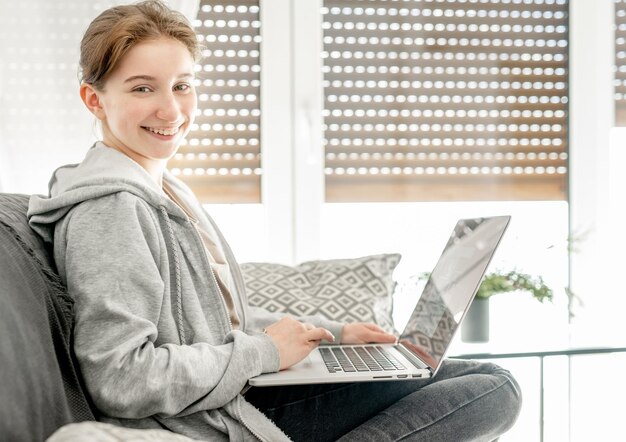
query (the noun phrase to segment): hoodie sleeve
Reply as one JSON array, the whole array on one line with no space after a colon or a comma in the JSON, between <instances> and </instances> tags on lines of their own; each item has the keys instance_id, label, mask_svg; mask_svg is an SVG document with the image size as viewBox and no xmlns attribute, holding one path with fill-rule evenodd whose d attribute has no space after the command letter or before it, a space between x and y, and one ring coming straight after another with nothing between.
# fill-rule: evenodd
<instances>
[{"instance_id":1,"label":"hoodie sleeve","mask_svg":"<svg viewBox=\"0 0 626 442\"><path fill-rule=\"evenodd\" d=\"M249 378L265 372L277 371L279 367L278 351L268 336L232 331L219 344L197 343L190 345L165 344L157 346L157 341L177 342L174 325L170 337L158 336L157 323L173 319L165 307L170 301L163 295L167 292L159 267L159 259L165 246L155 214L142 200L123 192L79 204L58 225L55 234L55 256L66 281L69 293L76 299L76 317L74 335L74 346L87 387L97 407L108 416L122 418L140 418L158 414L164 416L186 415L197 411L222 407L240 392Z\"/></svg>"}]
</instances>

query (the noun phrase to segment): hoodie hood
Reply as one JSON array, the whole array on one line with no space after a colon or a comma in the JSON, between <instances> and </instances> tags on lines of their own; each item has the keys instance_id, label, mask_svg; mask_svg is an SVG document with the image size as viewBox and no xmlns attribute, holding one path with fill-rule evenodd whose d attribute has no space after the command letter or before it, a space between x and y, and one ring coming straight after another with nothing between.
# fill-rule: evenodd
<instances>
[{"instance_id":1,"label":"hoodie hood","mask_svg":"<svg viewBox=\"0 0 626 442\"><path fill-rule=\"evenodd\" d=\"M89 150L85 158L81 163L62 166L55 171L49 183L49 196L32 195L29 202L28 217L30 226L47 242L52 243L55 223L64 216L76 205L85 201L124 191L135 194L156 208L166 211L169 215L185 218L187 217L180 208L165 196L164 192L142 167L124 154L97 141ZM166 169L163 179L168 182L175 180Z\"/></svg>"}]
</instances>

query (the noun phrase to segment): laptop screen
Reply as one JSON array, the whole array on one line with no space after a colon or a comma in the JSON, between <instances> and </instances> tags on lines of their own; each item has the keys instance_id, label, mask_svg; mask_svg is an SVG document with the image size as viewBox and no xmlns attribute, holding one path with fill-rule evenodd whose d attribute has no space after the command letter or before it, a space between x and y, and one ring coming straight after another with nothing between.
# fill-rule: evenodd
<instances>
[{"instance_id":1,"label":"laptop screen","mask_svg":"<svg viewBox=\"0 0 626 442\"><path fill-rule=\"evenodd\" d=\"M452 339L479 287L483 277L510 220L509 216L459 220L424 288L420 298L400 338L400 342L414 353L435 372L450 345Z\"/></svg>"}]
</instances>

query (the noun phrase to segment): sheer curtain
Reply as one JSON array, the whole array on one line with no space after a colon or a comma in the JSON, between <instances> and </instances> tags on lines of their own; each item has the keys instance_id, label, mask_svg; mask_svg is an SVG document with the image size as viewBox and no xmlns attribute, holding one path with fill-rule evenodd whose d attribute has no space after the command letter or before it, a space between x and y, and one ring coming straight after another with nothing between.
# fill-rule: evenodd
<instances>
[{"instance_id":1,"label":"sheer curtain","mask_svg":"<svg viewBox=\"0 0 626 442\"><path fill-rule=\"evenodd\" d=\"M88 2L81 0L50 1L46 0L27 0L19 2L0 0L0 192L46 193L48 180L53 170L60 165L80 161L88 148L98 136L93 117L84 108L78 93L77 67L80 40L89 22L103 10L109 7L130 2L117 0L100 0L96 2ZM168 4L184 13L190 20L196 17L199 0L170 0Z\"/></svg>"}]
</instances>

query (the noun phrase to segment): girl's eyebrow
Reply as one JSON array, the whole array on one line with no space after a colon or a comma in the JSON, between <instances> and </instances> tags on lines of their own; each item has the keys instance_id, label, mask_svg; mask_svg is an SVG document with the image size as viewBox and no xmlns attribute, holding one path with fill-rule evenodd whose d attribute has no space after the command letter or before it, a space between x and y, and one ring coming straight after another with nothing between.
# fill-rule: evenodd
<instances>
[{"instance_id":1,"label":"girl's eyebrow","mask_svg":"<svg viewBox=\"0 0 626 442\"><path fill-rule=\"evenodd\" d=\"M126 83L132 82L137 80L154 81L155 79L156 78L148 75L135 75L137 76L132 76L128 78L123 82Z\"/></svg>"},{"instance_id":2,"label":"girl's eyebrow","mask_svg":"<svg viewBox=\"0 0 626 442\"><path fill-rule=\"evenodd\" d=\"M152 81L156 81L156 78L152 76L148 75L136 75L128 78L123 82L126 83L132 82L137 80ZM193 78L194 76L193 74L189 73L184 73L180 74L177 78L179 79L188 78Z\"/></svg>"}]
</instances>

